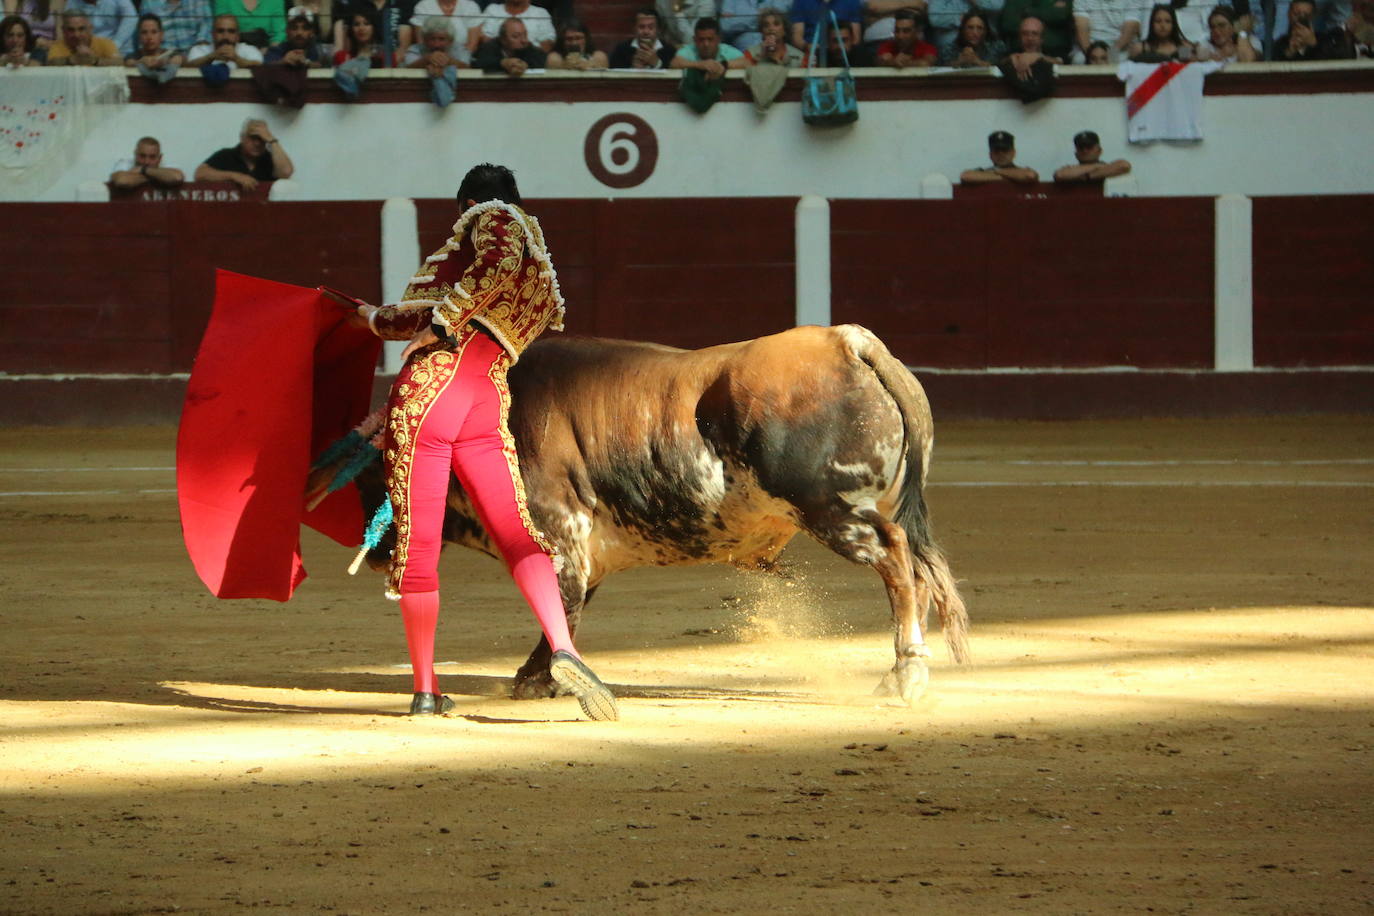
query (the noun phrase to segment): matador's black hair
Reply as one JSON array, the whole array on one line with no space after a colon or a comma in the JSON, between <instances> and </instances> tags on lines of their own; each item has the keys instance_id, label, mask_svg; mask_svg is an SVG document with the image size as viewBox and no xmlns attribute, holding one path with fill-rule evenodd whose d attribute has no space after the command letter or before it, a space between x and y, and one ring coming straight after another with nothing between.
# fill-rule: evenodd
<instances>
[{"instance_id":1,"label":"matador's black hair","mask_svg":"<svg viewBox=\"0 0 1374 916\"><path fill-rule=\"evenodd\" d=\"M487 163L482 163L472 168L465 176L457 193L457 199L461 207L467 207L467 201L471 200L478 204L493 200L499 200L510 204L521 205L522 201L513 172L508 167Z\"/></svg>"}]
</instances>

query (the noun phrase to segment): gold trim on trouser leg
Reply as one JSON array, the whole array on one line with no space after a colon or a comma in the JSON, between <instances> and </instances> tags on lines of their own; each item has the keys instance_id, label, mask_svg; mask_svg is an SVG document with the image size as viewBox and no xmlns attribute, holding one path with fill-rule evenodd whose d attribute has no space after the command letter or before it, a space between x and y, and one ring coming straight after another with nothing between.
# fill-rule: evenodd
<instances>
[{"instance_id":1,"label":"gold trim on trouser leg","mask_svg":"<svg viewBox=\"0 0 1374 916\"><path fill-rule=\"evenodd\" d=\"M502 452L510 472L518 512L523 525L532 539L551 559L556 572L562 568L562 558L555 545L534 523L528 509L527 495L520 470L515 440L509 428L509 417L511 397L506 375L510 358L509 354L503 351L488 370L488 375L497 393L500 406L499 431L502 442Z\"/></svg>"},{"instance_id":2,"label":"gold trim on trouser leg","mask_svg":"<svg viewBox=\"0 0 1374 916\"><path fill-rule=\"evenodd\" d=\"M396 537L388 578L387 598L400 598L400 584L406 568L411 525L410 493L417 433L432 407L456 376L462 355L475 332L460 335L457 350L450 350L445 343L414 353L402 374L409 372L404 382L399 381L388 404L387 421L388 434L384 458L385 482L392 504Z\"/></svg>"}]
</instances>

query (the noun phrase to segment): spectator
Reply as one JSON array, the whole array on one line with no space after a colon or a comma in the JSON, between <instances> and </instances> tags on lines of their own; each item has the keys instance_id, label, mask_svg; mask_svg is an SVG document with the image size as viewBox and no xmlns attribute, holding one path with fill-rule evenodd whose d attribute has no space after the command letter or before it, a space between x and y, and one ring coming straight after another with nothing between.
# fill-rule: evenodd
<instances>
[{"instance_id":1,"label":"spectator","mask_svg":"<svg viewBox=\"0 0 1374 916\"><path fill-rule=\"evenodd\" d=\"M1337 40L1334 36L1324 42L1324 36L1319 36L1314 25L1315 15L1315 3L1310 0L1291 0L1288 11L1288 31L1276 41L1274 51L1274 60L1300 62L1326 59Z\"/></svg>"},{"instance_id":2,"label":"spectator","mask_svg":"<svg viewBox=\"0 0 1374 916\"><path fill-rule=\"evenodd\" d=\"M436 13L419 23L419 41L406 51L401 65L407 68L427 70L432 76L448 67L465 68L471 66L472 56L464 43L459 41L459 33L466 35L461 24L451 17Z\"/></svg>"},{"instance_id":3,"label":"spectator","mask_svg":"<svg viewBox=\"0 0 1374 916\"><path fill-rule=\"evenodd\" d=\"M745 51L745 61L750 66L761 63L773 63L789 69L805 66L805 59L800 49L787 42L786 38L788 27L787 19L781 11L775 8L766 7L760 12L756 26L760 41Z\"/></svg>"},{"instance_id":4,"label":"spectator","mask_svg":"<svg viewBox=\"0 0 1374 916\"><path fill-rule=\"evenodd\" d=\"M1002 0L979 3L974 0L930 0L927 9L927 20L926 39L935 45L942 55L955 45L967 16L971 13L978 14L984 22L989 38L993 37L991 29L992 16L1002 8Z\"/></svg>"},{"instance_id":5,"label":"spectator","mask_svg":"<svg viewBox=\"0 0 1374 916\"><path fill-rule=\"evenodd\" d=\"M656 7L663 32L668 41L680 48L688 47L694 38L696 22L703 17L716 17L716 0L656 0Z\"/></svg>"},{"instance_id":6,"label":"spectator","mask_svg":"<svg viewBox=\"0 0 1374 916\"><path fill-rule=\"evenodd\" d=\"M1007 55L998 67L1005 82L1025 105L1052 95L1056 86L1056 77L1054 65L1063 61L1049 56L1043 51L1042 40L1044 25L1036 16L1027 16L1021 23L1018 34L1021 51Z\"/></svg>"},{"instance_id":7,"label":"spectator","mask_svg":"<svg viewBox=\"0 0 1374 916\"><path fill-rule=\"evenodd\" d=\"M1237 15L1231 6L1222 4L1214 8L1209 16L1208 23L1209 37L1196 45L1195 55L1198 60L1212 60L1224 62L1252 62L1258 59L1258 55L1250 40L1248 33L1237 29Z\"/></svg>"},{"instance_id":8,"label":"spectator","mask_svg":"<svg viewBox=\"0 0 1374 916\"><path fill-rule=\"evenodd\" d=\"M245 0L212 0L216 16L231 15L235 17L243 33L243 40L261 50L286 40L287 13L285 0L256 0L251 8Z\"/></svg>"},{"instance_id":9,"label":"spectator","mask_svg":"<svg viewBox=\"0 0 1374 916\"><path fill-rule=\"evenodd\" d=\"M542 58L553 46L556 36L549 10L531 5L529 0L493 0L486 8L480 22L483 41L499 40L506 21L513 18L519 20L524 27L528 43L540 52L542 68Z\"/></svg>"},{"instance_id":10,"label":"spectator","mask_svg":"<svg viewBox=\"0 0 1374 916\"><path fill-rule=\"evenodd\" d=\"M137 141L132 160L125 159L116 164L115 171L110 175L109 182L113 187L121 189L133 189L147 184L162 188L177 187L184 182L184 174L178 169L163 166L160 144L156 138L145 136Z\"/></svg>"},{"instance_id":11,"label":"spectator","mask_svg":"<svg viewBox=\"0 0 1374 916\"><path fill-rule=\"evenodd\" d=\"M332 55L333 23L331 0L295 0L295 4L288 9L286 15L289 30L290 21L293 17L304 16L311 20L315 31L315 39L325 60L330 59Z\"/></svg>"},{"instance_id":12,"label":"spectator","mask_svg":"<svg viewBox=\"0 0 1374 916\"><path fill-rule=\"evenodd\" d=\"M212 22L212 43L197 44L187 52L186 66L201 69L206 83L213 86L223 85L228 79L229 73L240 67L250 69L259 66L263 60L261 52L253 45L240 41L240 31L237 19L231 15L218 15Z\"/></svg>"},{"instance_id":13,"label":"spectator","mask_svg":"<svg viewBox=\"0 0 1374 916\"><path fill-rule=\"evenodd\" d=\"M721 43L718 21L712 17L700 17L695 24L692 46L680 48L670 66L684 71L679 88L680 95L689 107L700 113L706 111L719 99L723 89L722 79L727 69L748 66L743 53L736 48Z\"/></svg>"},{"instance_id":14,"label":"spectator","mask_svg":"<svg viewBox=\"0 0 1374 916\"><path fill-rule=\"evenodd\" d=\"M199 44L211 44L212 38L211 30L213 14L210 0L142 0L140 8L143 13L157 15L164 29L163 40L166 47L184 55L193 47Z\"/></svg>"},{"instance_id":15,"label":"spectator","mask_svg":"<svg viewBox=\"0 0 1374 916\"><path fill-rule=\"evenodd\" d=\"M77 9L63 11L61 18L61 38L48 49L46 65L106 66L122 66L123 60L114 41L93 34L91 22L87 14Z\"/></svg>"},{"instance_id":16,"label":"spectator","mask_svg":"<svg viewBox=\"0 0 1374 916\"><path fill-rule=\"evenodd\" d=\"M767 9L772 9L778 0L722 0L718 20L721 25L722 40L742 51L746 51L762 43L762 34L759 28L760 15Z\"/></svg>"},{"instance_id":17,"label":"spectator","mask_svg":"<svg viewBox=\"0 0 1374 916\"><path fill-rule=\"evenodd\" d=\"M1326 40L1326 56L1330 59L1368 59L1374 57L1374 0L1355 0L1352 14L1346 20L1342 27L1329 33Z\"/></svg>"},{"instance_id":18,"label":"spectator","mask_svg":"<svg viewBox=\"0 0 1374 916\"><path fill-rule=\"evenodd\" d=\"M35 56L43 53L37 49L35 36L29 22L19 15L9 15L0 20L0 38L3 38L3 57L0 57L0 64L6 67L13 68L40 65L41 61Z\"/></svg>"},{"instance_id":19,"label":"spectator","mask_svg":"<svg viewBox=\"0 0 1374 916\"><path fill-rule=\"evenodd\" d=\"M761 114L769 109L786 83L789 69L805 66L805 62L801 50L787 42L788 24L785 16L779 9L766 7L760 13L757 25L760 41L745 51L744 59L747 66L743 78L754 100L756 111Z\"/></svg>"},{"instance_id":20,"label":"spectator","mask_svg":"<svg viewBox=\"0 0 1374 916\"><path fill-rule=\"evenodd\" d=\"M305 103L309 69L329 67L329 59L318 41L317 20L315 14L303 7L294 7L288 20L286 41L270 47L264 54L264 65L253 70L253 80L264 98L270 102L300 109Z\"/></svg>"},{"instance_id":21,"label":"spectator","mask_svg":"<svg viewBox=\"0 0 1374 916\"><path fill-rule=\"evenodd\" d=\"M705 74L708 80L719 80L726 70L732 67L741 68L747 65L743 51L721 42L719 22L713 17L703 17L698 19L693 32L693 43L679 49L670 63L671 69L695 70Z\"/></svg>"},{"instance_id":22,"label":"spectator","mask_svg":"<svg viewBox=\"0 0 1374 916\"><path fill-rule=\"evenodd\" d=\"M1005 131L995 131L988 136L989 156L992 162L992 166L966 170L960 176L961 183L968 185L1008 182L1019 184L1035 184L1039 182L1039 174L1032 169L1015 165L1015 148L1013 135Z\"/></svg>"},{"instance_id":23,"label":"spectator","mask_svg":"<svg viewBox=\"0 0 1374 916\"><path fill-rule=\"evenodd\" d=\"M934 45L924 40L923 31L915 10L905 9L895 14L894 37L879 44L877 48L877 63L881 66L887 66L903 69L910 67L928 68L934 63L938 52Z\"/></svg>"},{"instance_id":24,"label":"spectator","mask_svg":"<svg viewBox=\"0 0 1374 916\"><path fill-rule=\"evenodd\" d=\"M1087 57L1088 49L1095 43L1100 42L1108 46L1108 62L1112 62L1138 39L1140 34L1140 14L1136 5L1122 0L1074 0L1073 19L1077 46Z\"/></svg>"},{"instance_id":25,"label":"spectator","mask_svg":"<svg viewBox=\"0 0 1374 916\"><path fill-rule=\"evenodd\" d=\"M317 20L315 15L301 7L294 7L287 23L286 40L270 47L264 54L264 64L268 65L289 67L298 69L323 68L330 66L330 60L318 40Z\"/></svg>"},{"instance_id":26,"label":"spectator","mask_svg":"<svg viewBox=\"0 0 1374 916\"><path fill-rule=\"evenodd\" d=\"M175 77L184 60L183 56L164 45L164 34L160 18L150 12L139 17L137 35L137 51L124 62L126 66L135 67L142 76L160 83L165 83Z\"/></svg>"},{"instance_id":27,"label":"spectator","mask_svg":"<svg viewBox=\"0 0 1374 916\"><path fill-rule=\"evenodd\" d=\"M1138 62L1159 62L1175 60L1187 60L1192 58L1194 47L1180 30L1173 8L1166 4L1155 4L1150 12L1146 37L1131 47L1130 60Z\"/></svg>"},{"instance_id":28,"label":"spectator","mask_svg":"<svg viewBox=\"0 0 1374 916\"><path fill-rule=\"evenodd\" d=\"M850 48L857 46L861 37L859 25L863 18L863 8L860 0L794 0L791 11L791 43L803 51L804 56L809 56L818 28L828 32L833 30L830 17L832 12L845 35L845 47Z\"/></svg>"},{"instance_id":29,"label":"spectator","mask_svg":"<svg viewBox=\"0 0 1374 916\"><path fill-rule=\"evenodd\" d=\"M389 55L386 48L380 43L380 18L376 12L363 5L354 7L350 19L344 47L336 50L332 60L335 66L333 80L351 101L358 99L372 67L384 68L390 65Z\"/></svg>"},{"instance_id":30,"label":"spectator","mask_svg":"<svg viewBox=\"0 0 1374 916\"><path fill-rule=\"evenodd\" d=\"M878 45L893 38L895 34L896 14L903 10L911 10L917 13L923 26L923 34L928 34L928 7L927 0L863 0L864 20L860 46L866 50L870 58L876 59L876 50Z\"/></svg>"},{"instance_id":31,"label":"spectator","mask_svg":"<svg viewBox=\"0 0 1374 916\"><path fill-rule=\"evenodd\" d=\"M607 69L609 65L608 57L604 52L596 49L590 32L579 19L568 17L560 26L554 48L547 56L546 69L593 70Z\"/></svg>"},{"instance_id":32,"label":"spectator","mask_svg":"<svg viewBox=\"0 0 1374 916\"><path fill-rule=\"evenodd\" d=\"M546 61L546 53L531 44L524 22L517 18L511 18L502 23L497 38L484 42L474 58L474 66L488 73L504 72L513 77L519 77L529 70L544 68Z\"/></svg>"},{"instance_id":33,"label":"spectator","mask_svg":"<svg viewBox=\"0 0 1374 916\"><path fill-rule=\"evenodd\" d=\"M361 59L368 61L369 65L381 68L390 65L387 50L380 41L382 29L379 14L363 7L357 7L350 16L344 44L335 51L332 60L336 68L350 61Z\"/></svg>"},{"instance_id":34,"label":"spectator","mask_svg":"<svg viewBox=\"0 0 1374 916\"><path fill-rule=\"evenodd\" d=\"M139 14L131 0L67 0L66 12L82 12L88 16L94 36L111 39L118 50L122 60L125 53L132 51L137 21Z\"/></svg>"},{"instance_id":35,"label":"spectator","mask_svg":"<svg viewBox=\"0 0 1374 916\"><path fill-rule=\"evenodd\" d=\"M348 34L354 15L359 12L371 15L375 24L377 44L386 52L387 60L395 60L414 41L414 30L411 23L415 15L416 0L333 0L331 11L333 22L333 47L336 52L347 47Z\"/></svg>"},{"instance_id":36,"label":"spectator","mask_svg":"<svg viewBox=\"0 0 1374 916\"><path fill-rule=\"evenodd\" d=\"M290 178L294 171L293 164L264 121L250 118L243 123L238 146L218 150L196 168L194 181L233 181L245 190L252 190L262 181L269 181Z\"/></svg>"},{"instance_id":37,"label":"spectator","mask_svg":"<svg viewBox=\"0 0 1374 916\"><path fill-rule=\"evenodd\" d=\"M5 13L18 15L26 21L35 39L35 50L46 53L47 49L56 41L59 30L58 21L60 17L61 3L55 3L51 0L20 0L16 3L6 0L4 7Z\"/></svg>"},{"instance_id":38,"label":"spectator","mask_svg":"<svg viewBox=\"0 0 1374 916\"><path fill-rule=\"evenodd\" d=\"M1111 64L1112 47L1105 41L1098 40L1090 43L1086 49L1085 60L1086 65L1107 65Z\"/></svg>"},{"instance_id":39,"label":"spectator","mask_svg":"<svg viewBox=\"0 0 1374 916\"><path fill-rule=\"evenodd\" d=\"M978 10L970 10L962 16L955 41L942 51L939 58L939 65L959 68L995 66L1007 56L1006 45L991 35L987 18Z\"/></svg>"},{"instance_id":40,"label":"spectator","mask_svg":"<svg viewBox=\"0 0 1374 916\"><path fill-rule=\"evenodd\" d=\"M432 15L422 23L420 35L421 42L407 50L403 63L406 68L424 69L431 83L431 101L440 108L446 108L454 100L456 89L456 69L470 66L471 55L465 45L458 43L456 37L458 28L453 19L440 15Z\"/></svg>"},{"instance_id":41,"label":"spectator","mask_svg":"<svg viewBox=\"0 0 1374 916\"><path fill-rule=\"evenodd\" d=\"M872 65L872 57L866 46L858 43L854 36L861 33L860 23L838 20L839 29L828 27L824 29L826 44L821 60L824 65L835 67L844 66L847 58L849 67L864 67Z\"/></svg>"},{"instance_id":42,"label":"spectator","mask_svg":"<svg viewBox=\"0 0 1374 916\"><path fill-rule=\"evenodd\" d=\"M1078 183L1100 181L1113 177L1126 174L1131 171L1131 164L1123 158L1108 163L1101 160L1102 150L1098 136L1094 131L1084 130L1075 135L1073 139L1077 164L1064 166L1055 172L1053 178L1056 183Z\"/></svg>"},{"instance_id":43,"label":"spectator","mask_svg":"<svg viewBox=\"0 0 1374 916\"><path fill-rule=\"evenodd\" d=\"M614 69L665 69L677 53L675 47L662 42L659 36L659 18L655 9L643 8L635 13L634 36L616 46L610 56L610 67Z\"/></svg>"},{"instance_id":44,"label":"spectator","mask_svg":"<svg viewBox=\"0 0 1374 916\"><path fill-rule=\"evenodd\" d=\"M1075 35L1072 0L1008 0L1001 10L998 29L1002 36L1016 36L1011 42L1013 51L1020 52L1031 50L1019 43L1023 35L1021 22L1028 17L1033 17L1040 22L1040 43L1034 53L1040 53L1058 63L1066 62L1074 47Z\"/></svg>"},{"instance_id":45,"label":"spectator","mask_svg":"<svg viewBox=\"0 0 1374 916\"><path fill-rule=\"evenodd\" d=\"M483 40L482 27L482 9L475 0L418 0L410 23L414 29L423 30L432 17L443 17L452 25L452 40L448 54L458 56L460 52L464 54L463 61L468 62ZM416 39L416 44L423 44L423 35Z\"/></svg>"},{"instance_id":46,"label":"spectator","mask_svg":"<svg viewBox=\"0 0 1374 916\"><path fill-rule=\"evenodd\" d=\"M1018 32L1018 43L1021 50L1010 54L1004 59L1003 64L1009 64L1020 80L1030 80L1036 67L1047 67L1051 64L1062 63L1062 60L1049 56L1044 52L1042 41L1045 26L1037 17L1029 16L1020 25Z\"/></svg>"}]
</instances>

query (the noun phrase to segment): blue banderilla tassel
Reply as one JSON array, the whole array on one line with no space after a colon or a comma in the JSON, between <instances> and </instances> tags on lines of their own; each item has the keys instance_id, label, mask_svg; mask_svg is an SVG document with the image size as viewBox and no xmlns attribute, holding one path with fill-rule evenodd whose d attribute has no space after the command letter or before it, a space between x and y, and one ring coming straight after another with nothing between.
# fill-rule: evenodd
<instances>
[{"instance_id":1,"label":"blue banderilla tassel","mask_svg":"<svg viewBox=\"0 0 1374 916\"><path fill-rule=\"evenodd\" d=\"M380 452L359 430L355 429L333 443L312 464L311 471L315 471L333 464L341 462L325 491L325 495L335 492L356 478L363 469L379 458Z\"/></svg>"},{"instance_id":2,"label":"blue banderilla tassel","mask_svg":"<svg viewBox=\"0 0 1374 916\"><path fill-rule=\"evenodd\" d=\"M333 463L352 453L364 444L366 440L358 430L354 429L349 431L346 435L334 441L315 461L311 467L312 471L317 470Z\"/></svg>"},{"instance_id":3,"label":"blue banderilla tassel","mask_svg":"<svg viewBox=\"0 0 1374 916\"><path fill-rule=\"evenodd\" d=\"M393 521L393 511L390 499L386 497L374 513L366 529L362 546L349 567L349 575L355 575L368 552L378 546L382 538Z\"/></svg>"}]
</instances>

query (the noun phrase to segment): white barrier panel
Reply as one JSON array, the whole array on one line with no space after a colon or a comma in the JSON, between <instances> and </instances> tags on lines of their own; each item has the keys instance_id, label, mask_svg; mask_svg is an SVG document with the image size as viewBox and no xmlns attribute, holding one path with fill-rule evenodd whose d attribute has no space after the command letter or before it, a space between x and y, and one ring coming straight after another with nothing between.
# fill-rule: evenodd
<instances>
[{"instance_id":1,"label":"white barrier panel","mask_svg":"<svg viewBox=\"0 0 1374 916\"><path fill-rule=\"evenodd\" d=\"M381 210L381 280L383 304L398 302L421 260L417 221L417 208L412 199L393 198L385 201ZM397 373L401 367L400 357L406 345L406 341L386 341L383 350L383 372Z\"/></svg>"},{"instance_id":2,"label":"white barrier panel","mask_svg":"<svg viewBox=\"0 0 1374 916\"><path fill-rule=\"evenodd\" d=\"M1219 371L1245 371L1254 369L1252 255L1252 201L1243 195L1224 195L1215 200L1214 329L1214 368Z\"/></svg>"},{"instance_id":3,"label":"white barrier panel","mask_svg":"<svg viewBox=\"0 0 1374 916\"><path fill-rule=\"evenodd\" d=\"M953 199L953 183L946 175L938 173L930 173L923 178L921 184L921 198L926 199Z\"/></svg>"},{"instance_id":4,"label":"white barrier panel","mask_svg":"<svg viewBox=\"0 0 1374 916\"><path fill-rule=\"evenodd\" d=\"M827 326L831 324L830 216L828 200L820 196L806 195L799 200L796 209L795 234L795 320L797 325L816 325Z\"/></svg>"}]
</instances>

